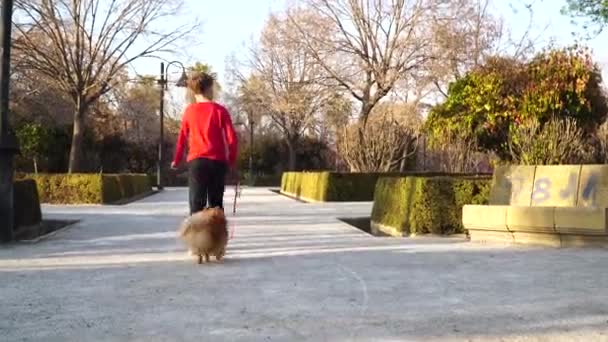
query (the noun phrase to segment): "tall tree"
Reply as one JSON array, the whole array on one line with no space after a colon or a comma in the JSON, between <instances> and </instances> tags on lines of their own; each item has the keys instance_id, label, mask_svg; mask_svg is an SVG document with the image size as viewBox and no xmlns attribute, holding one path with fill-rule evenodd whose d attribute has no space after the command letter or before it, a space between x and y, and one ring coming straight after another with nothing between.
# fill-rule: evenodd
<instances>
[{"instance_id":1,"label":"tall tree","mask_svg":"<svg viewBox=\"0 0 608 342\"><path fill-rule=\"evenodd\" d=\"M447 95L447 84L461 77L473 68L483 63L486 58L497 53L500 41L503 37L503 26L501 21L490 12L490 0L455 0L446 3L440 7L428 24L433 28L433 58L429 64L429 80L443 95Z\"/></svg>"},{"instance_id":2,"label":"tall tree","mask_svg":"<svg viewBox=\"0 0 608 342\"><path fill-rule=\"evenodd\" d=\"M298 145L306 132L311 129L315 121L315 116L320 109L325 97L319 80L320 69L313 56L303 43L290 38L296 29L292 22L285 17L271 16L262 33L259 43L252 51L251 67L254 77L248 85L248 96L259 103L265 103L261 108L266 108L269 117L282 133L289 151L289 160L288 167L291 171L296 168L296 153Z\"/></svg>"},{"instance_id":3,"label":"tall tree","mask_svg":"<svg viewBox=\"0 0 608 342\"><path fill-rule=\"evenodd\" d=\"M166 21L177 14L182 4L182 0L109 0L17 0L15 4L15 37L13 42L14 50L23 66L37 71L55 80L60 88L72 101L74 106L73 123L73 132L69 164L69 173L81 170L82 146L87 117L93 104L112 89L119 81L118 77L130 63L140 58L154 56L164 51L198 25L188 24L176 27L166 26Z\"/></svg>"},{"instance_id":4,"label":"tall tree","mask_svg":"<svg viewBox=\"0 0 608 342\"><path fill-rule=\"evenodd\" d=\"M158 114L160 97L154 76L140 76L137 82L129 84L121 91L117 91L118 112L123 125L123 135L125 140L141 144L153 145L158 133Z\"/></svg>"},{"instance_id":5,"label":"tall tree","mask_svg":"<svg viewBox=\"0 0 608 342\"><path fill-rule=\"evenodd\" d=\"M373 109L394 87L397 82L423 66L431 57L429 53L431 39L428 22L431 18L436 1L428 0L356 0L306 0L305 10L310 14L304 17L291 15L291 21L298 30L294 40L300 41L332 80L352 95L360 104L358 119L364 126Z\"/></svg>"}]
</instances>

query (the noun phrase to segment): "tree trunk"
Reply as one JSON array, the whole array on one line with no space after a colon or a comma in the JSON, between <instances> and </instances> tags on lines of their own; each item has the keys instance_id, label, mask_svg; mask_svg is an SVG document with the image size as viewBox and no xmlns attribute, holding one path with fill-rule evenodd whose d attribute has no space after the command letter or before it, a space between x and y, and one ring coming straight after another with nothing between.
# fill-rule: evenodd
<instances>
[{"instance_id":1,"label":"tree trunk","mask_svg":"<svg viewBox=\"0 0 608 342\"><path fill-rule=\"evenodd\" d=\"M78 172L82 170L82 146L84 138L85 123L84 122L84 113L86 109L82 103L78 103L74 116L73 129L72 142L70 152L69 160L68 173Z\"/></svg>"},{"instance_id":2,"label":"tree trunk","mask_svg":"<svg viewBox=\"0 0 608 342\"><path fill-rule=\"evenodd\" d=\"M38 166L37 159L35 156L33 159L34 172L37 176L38 172Z\"/></svg>"},{"instance_id":3,"label":"tree trunk","mask_svg":"<svg viewBox=\"0 0 608 342\"><path fill-rule=\"evenodd\" d=\"M288 171L296 171L297 161L296 149L297 141L293 140L288 140L287 144L288 150Z\"/></svg>"},{"instance_id":4,"label":"tree trunk","mask_svg":"<svg viewBox=\"0 0 608 342\"><path fill-rule=\"evenodd\" d=\"M362 168L369 168L369 162L366 151L367 147L365 135L366 135L365 128L366 130L366 122L361 124L358 128L358 143L353 147L361 150L356 152L361 156L357 161L357 167L353 169L351 166L351 172L363 172Z\"/></svg>"},{"instance_id":5,"label":"tree trunk","mask_svg":"<svg viewBox=\"0 0 608 342\"><path fill-rule=\"evenodd\" d=\"M402 173L406 171L408 159L406 155L407 153L408 152L404 152L404 154L403 158L400 163L399 169L399 173L400 171Z\"/></svg>"},{"instance_id":6,"label":"tree trunk","mask_svg":"<svg viewBox=\"0 0 608 342\"><path fill-rule=\"evenodd\" d=\"M366 127L369 116L373 108L370 103L362 103L359 116L359 122L362 126L364 128Z\"/></svg>"}]
</instances>

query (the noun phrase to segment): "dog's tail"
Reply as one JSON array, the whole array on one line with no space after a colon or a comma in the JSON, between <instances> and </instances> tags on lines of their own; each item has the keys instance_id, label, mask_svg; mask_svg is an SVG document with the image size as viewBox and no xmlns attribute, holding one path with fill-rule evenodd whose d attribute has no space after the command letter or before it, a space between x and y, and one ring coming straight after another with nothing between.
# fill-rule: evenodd
<instances>
[{"instance_id":1,"label":"dog's tail","mask_svg":"<svg viewBox=\"0 0 608 342\"><path fill-rule=\"evenodd\" d=\"M191 223L191 218L189 217L182 222L178 230L178 236L180 237L184 237L190 230L192 226Z\"/></svg>"}]
</instances>

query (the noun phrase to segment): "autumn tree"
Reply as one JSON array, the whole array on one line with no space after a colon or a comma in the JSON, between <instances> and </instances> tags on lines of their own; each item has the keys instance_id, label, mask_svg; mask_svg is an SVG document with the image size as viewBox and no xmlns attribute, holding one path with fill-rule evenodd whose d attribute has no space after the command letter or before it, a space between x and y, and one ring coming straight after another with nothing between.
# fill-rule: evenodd
<instances>
[{"instance_id":1,"label":"autumn tree","mask_svg":"<svg viewBox=\"0 0 608 342\"><path fill-rule=\"evenodd\" d=\"M450 86L447 100L433 108L425 124L431 140L438 142L456 137L464 140L483 151L494 152L501 159L510 160L513 154L509 152L507 141L513 132L537 132L552 119L573 119L585 133L593 133L604 120L607 112L606 98L601 87L601 73L588 50L574 47L556 50L548 50L538 54L531 61L523 62L507 58L491 58L483 65L471 71ZM514 129L518 126L531 121L538 121L538 127L524 131Z\"/></svg>"},{"instance_id":2,"label":"autumn tree","mask_svg":"<svg viewBox=\"0 0 608 342\"><path fill-rule=\"evenodd\" d=\"M166 24L167 20L175 16L182 4L182 0L127 0L123 1L81 0L16 0L15 5L15 32L13 47L20 64L55 80L61 90L73 103L73 132L69 163L69 173L81 170L82 146L88 116L92 105L119 83L117 77L129 64L141 58L153 56L164 51L193 29L197 25L187 24L175 27Z\"/></svg>"},{"instance_id":3,"label":"autumn tree","mask_svg":"<svg viewBox=\"0 0 608 342\"><path fill-rule=\"evenodd\" d=\"M237 122L245 125L248 131L254 130L256 125L260 125L265 113L271 108L270 100L265 91L264 85L262 80L254 76L253 76L243 81L240 85L239 85L233 102L234 110L233 114L237 116Z\"/></svg>"},{"instance_id":4,"label":"autumn tree","mask_svg":"<svg viewBox=\"0 0 608 342\"><path fill-rule=\"evenodd\" d=\"M352 118L353 110L353 105L349 98L343 94L335 92L337 93L329 95L323 104L317 126L319 136L326 141L331 142L332 138L338 136L342 129L349 124Z\"/></svg>"}]
</instances>

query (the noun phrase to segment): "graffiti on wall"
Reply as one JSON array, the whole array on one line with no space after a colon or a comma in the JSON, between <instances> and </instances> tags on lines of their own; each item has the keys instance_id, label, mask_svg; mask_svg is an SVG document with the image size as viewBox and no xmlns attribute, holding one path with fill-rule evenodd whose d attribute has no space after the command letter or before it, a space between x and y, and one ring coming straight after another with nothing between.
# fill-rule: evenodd
<instances>
[{"instance_id":1,"label":"graffiti on wall","mask_svg":"<svg viewBox=\"0 0 608 342\"><path fill-rule=\"evenodd\" d=\"M579 178L577 173L571 173L566 186L557 190L553 188L553 183L549 177L541 177L534 180L532 195L531 194L532 203L536 205L540 205L552 199L553 196L558 196L562 201L577 196L580 187L581 193L581 198L591 206L596 206L597 190L599 182L599 173L592 173L585 179L580 178L582 182L579 187ZM524 182L524 178L520 176L507 177L508 183L507 185L510 189L512 199L517 198L522 194Z\"/></svg>"}]
</instances>

